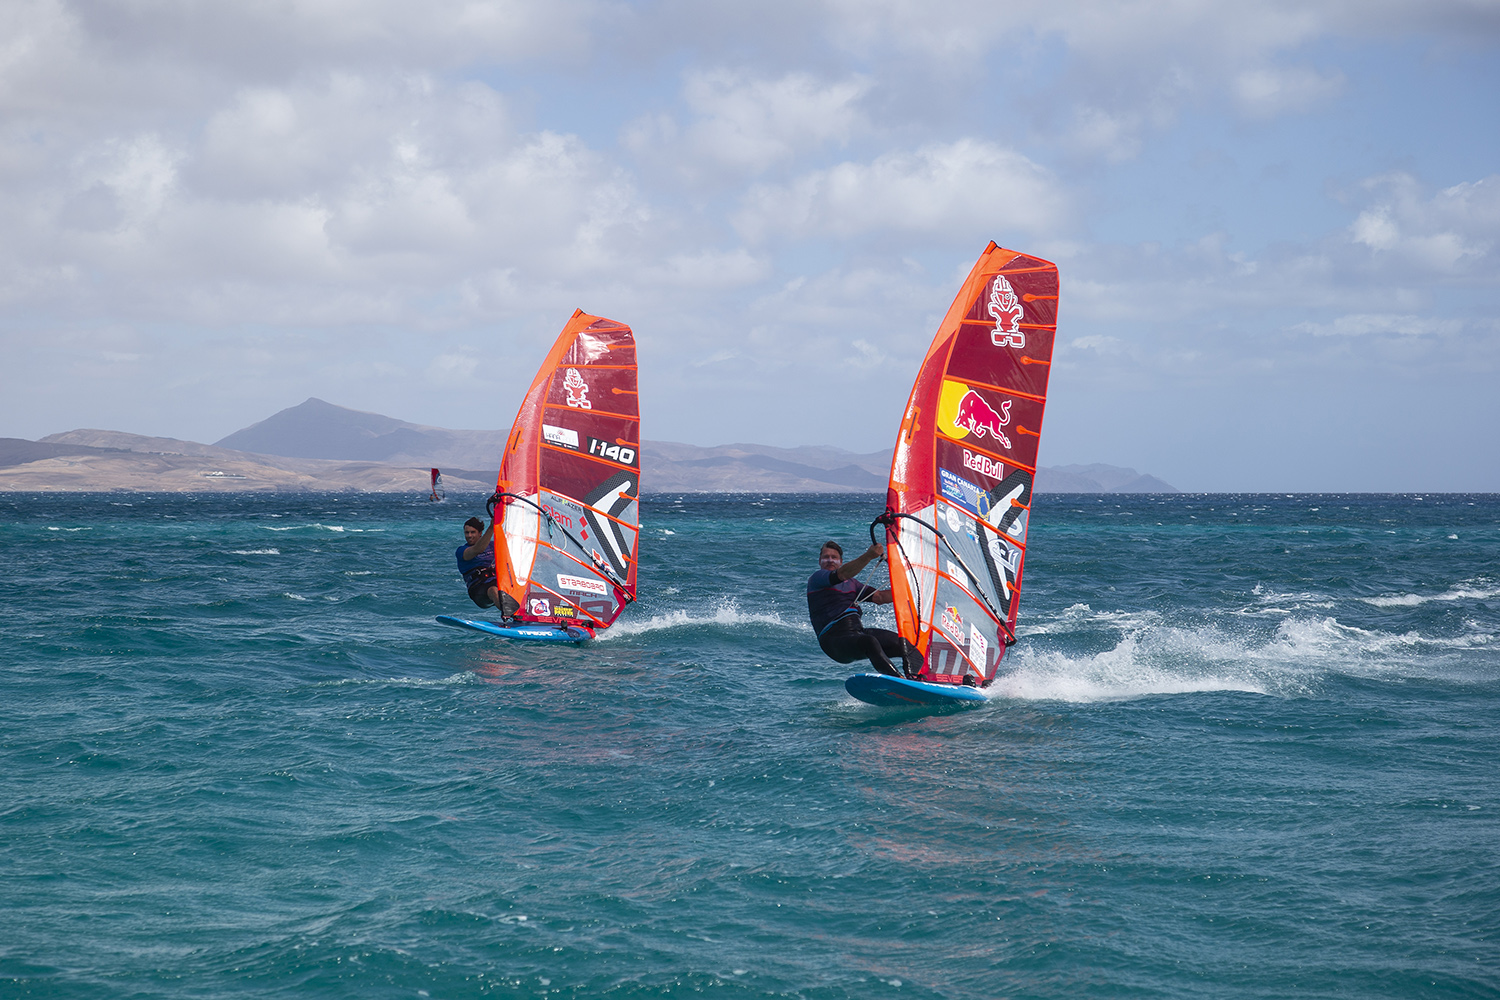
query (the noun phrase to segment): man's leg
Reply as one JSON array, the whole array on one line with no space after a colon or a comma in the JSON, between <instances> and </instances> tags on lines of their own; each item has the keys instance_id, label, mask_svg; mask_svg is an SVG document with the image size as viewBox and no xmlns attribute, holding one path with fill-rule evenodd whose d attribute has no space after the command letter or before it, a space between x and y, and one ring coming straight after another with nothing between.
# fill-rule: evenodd
<instances>
[{"instance_id":1,"label":"man's leg","mask_svg":"<svg viewBox=\"0 0 1500 1000\"><path fill-rule=\"evenodd\" d=\"M909 678L917 676L921 671L923 664L920 652L897 633L883 629L870 628L864 631L878 639L882 651L888 662L900 657L903 669L899 674Z\"/></svg>"},{"instance_id":2,"label":"man's leg","mask_svg":"<svg viewBox=\"0 0 1500 1000\"><path fill-rule=\"evenodd\" d=\"M887 655L879 638L867 630L852 630L821 638L820 645L825 653L838 662L846 664L862 659L868 659L878 672L893 676L902 676ZM885 633L894 637L895 633ZM899 651L899 636L895 636L898 642Z\"/></svg>"}]
</instances>

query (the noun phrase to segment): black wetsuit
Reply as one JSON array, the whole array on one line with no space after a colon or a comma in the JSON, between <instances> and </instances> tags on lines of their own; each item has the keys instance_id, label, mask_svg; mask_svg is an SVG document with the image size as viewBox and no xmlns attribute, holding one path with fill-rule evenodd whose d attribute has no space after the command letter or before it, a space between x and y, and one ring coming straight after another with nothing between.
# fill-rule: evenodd
<instances>
[{"instance_id":1,"label":"black wetsuit","mask_svg":"<svg viewBox=\"0 0 1500 1000\"><path fill-rule=\"evenodd\" d=\"M837 662L846 664L868 658L879 672L901 677L905 672L894 665L892 657L900 657L904 667L911 668L918 662L916 653L897 633L884 629L864 627L858 602L876 593L876 589L856 579L838 581L834 571L820 569L808 579L807 592L810 619L823 651Z\"/></svg>"},{"instance_id":2,"label":"black wetsuit","mask_svg":"<svg viewBox=\"0 0 1500 1000\"><path fill-rule=\"evenodd\" d=\"M457 547L455 553L458 569L463 578L472 601L481 608L493 606L488 596L488 589L496 583L495 561L493 547L487 546L473 560L464 560L464 553L468 547L467 543Z\"/></svg>"}]
</instances>

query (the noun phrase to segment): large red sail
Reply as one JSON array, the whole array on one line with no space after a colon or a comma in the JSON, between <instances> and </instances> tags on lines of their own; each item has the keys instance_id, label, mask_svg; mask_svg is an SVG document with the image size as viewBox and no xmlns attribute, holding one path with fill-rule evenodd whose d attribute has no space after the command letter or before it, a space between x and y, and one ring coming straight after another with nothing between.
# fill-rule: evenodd
<instances>
[{"instance_id":1,"label":"large red sail","mask_svg":"<svg viewBox=\"0 0 1500 1000\"><path fill-rule=\"evenodd\" d=\"M510 434L497 481L497 498L503 506L502 532L496 534L495 551L499 588L519 603L518 619L599 629L609 626L636 595L640 445L635 342L629 326L576 311L560 334L526 394Z\"/></svg>"},{"instance_id":2,"label":"large red sail","mask_svg":"<svg viewBox=\"0 0 1500 1000\"><path fill-rule=\"evenodd\" d=\"M1059 285L1056 264L990 244L979 258L941 324L919 370L903 419L892 463L888 494L887 550L898 630L927 657L922 679L942 683L987 685L994 677L1008 645L1014 641L1033 482L1056 325Z\"/></svg>"}]
</instances>

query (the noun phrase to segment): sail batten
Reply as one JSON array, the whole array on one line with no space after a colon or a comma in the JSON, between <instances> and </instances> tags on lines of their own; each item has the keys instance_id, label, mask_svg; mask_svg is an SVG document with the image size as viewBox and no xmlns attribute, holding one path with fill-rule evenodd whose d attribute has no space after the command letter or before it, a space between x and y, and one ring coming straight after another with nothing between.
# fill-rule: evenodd
<instances>
[{"instance_id":1,"label":"sail batten","mask_svg":"<svg viewBox=\"0 0 1500 1000\"><path fill-rule=\"evenodd\" d=\"M504 507L495 546L500 588L519 605L516 619L606 629L635 597L639 518L639 418L634 336L628 325L577 311L563 329L527 391L506 446L494 499Z\"/></svg>"},{"instance_id":2,"label":"sail batten","mask_svg":"<svg viewBox=\"0 0 1500 1000\"><path fill-rule=\"evenodd\" d=\"M1058 275L1053 263L990 244L972 269L938 329L918 371L897 438L887 495L886 541L898 630L926 656L922 679L939 683L987 685L994 677L1007 647L1014 641L1033 485L1056 323Z\"/></svg>"}]
</instances>

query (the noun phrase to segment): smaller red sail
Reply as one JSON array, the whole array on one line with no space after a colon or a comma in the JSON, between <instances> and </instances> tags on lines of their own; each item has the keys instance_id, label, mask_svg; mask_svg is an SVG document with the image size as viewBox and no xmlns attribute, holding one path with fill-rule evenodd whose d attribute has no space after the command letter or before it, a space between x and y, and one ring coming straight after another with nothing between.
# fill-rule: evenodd
<instances>
[{"instance_id":1,"label":"smaller red sail","mask_svg":"<svg viewBox=\"0 0 1500 1000\"><path fill-rule=\"evenodd\" d=\"M1014 642L1032 490L1056 326L1059 280L1056 264L991 244L978 259L941 324L918 371L896 443L888 489L887 550L898 630L926 656L921 679L938 683L986 685L994 678L1007 647Z\"/></svg>"},{"instance_id":2,"label":"smaller red sail","mask_svg":"<svg viewBox=\"0 0 1500 1000\"><path fill-rule=\"evenodd\" d=\"M640 442L635 341L629 326L576 310L543 362L522 403L510 433L497 480L496 509L501 529L494 538L499 588L517 602L519 620L599 629L609 627L636 594L639 511Z\"/></svg>"}]
</instances>

